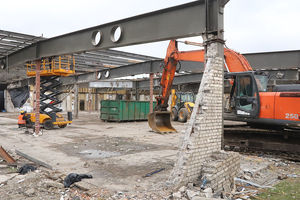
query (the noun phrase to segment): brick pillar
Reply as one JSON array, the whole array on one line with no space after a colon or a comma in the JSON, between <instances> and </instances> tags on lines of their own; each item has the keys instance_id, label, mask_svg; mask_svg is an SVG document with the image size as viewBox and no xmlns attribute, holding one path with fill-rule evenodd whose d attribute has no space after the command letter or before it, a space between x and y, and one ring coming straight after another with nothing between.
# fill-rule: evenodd
<instances>
[{"instance_id":1,"label":"brick pillar","mask_svg":"<svg viewBox=\"0 0 300 200\"><path fill-rule=\"evenodd\" d=\"M168 183L176 187L182 184L195 181L200 175L203 162L214 152L221 151L221 139L223 131L223 54L223 44L218 42L208 42L206 55L205 68L202 80L197 94L194 108L189 122L185 124L186 128L182 131L183 136L181 140L180 148L177 161L169 179ZM210 38L206 41L214 41ZM213 35L209 35L209 37L214 37Z\"/></svg>"},{"instance_id":2,"label":"brick pillar","mask_svg":"<svg viewBox=\"0 0 300 200\"><path fill-rule=\"evenodd\" d=\"M40 68L41 60L37 60L36 63L36 69L35 86L35 131L34 135L40 135Z\"/></svg>"},{"instance_id":3,"label":"brick pillar","mask_svg":"<svg viewBox=\"0 0 300 200\"><path fill-rule=\"evenodd\" d=\"M149 76L150 84L150 104L149 113L152 113L153 111L153 80L154 74L152 73L151 72Z\"/></svg>"}]
</instances>

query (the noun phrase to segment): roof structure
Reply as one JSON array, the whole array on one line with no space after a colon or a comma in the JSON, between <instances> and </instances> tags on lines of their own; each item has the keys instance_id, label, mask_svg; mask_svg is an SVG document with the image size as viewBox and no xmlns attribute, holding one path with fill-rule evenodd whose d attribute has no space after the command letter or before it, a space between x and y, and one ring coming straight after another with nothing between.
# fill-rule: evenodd
<instances>
[{"instance_id":1,"label":"roof structure","mask_svg":"<svg viewBox=\"0 0 300 200\"><path fill-rule=\"evenodd\" d=\"M98 51L87 52L78 54L74 54L75 58L76 68L76 73L80 74L90 72L101 70L107 68L112 68L135 63L143 62L151 60L156 60L160 58L141 55L137 54L114 50L96 50ZM47 39L41 36L36 36L20 33L13 32L4 30L0 30L0 59L3 58L12 53L39 41ZM11 82L19 80L26 79L26 68L23 66L20 66L7 69L0 69L0 83L4 83Z\"/></svg>"}]
</instances>

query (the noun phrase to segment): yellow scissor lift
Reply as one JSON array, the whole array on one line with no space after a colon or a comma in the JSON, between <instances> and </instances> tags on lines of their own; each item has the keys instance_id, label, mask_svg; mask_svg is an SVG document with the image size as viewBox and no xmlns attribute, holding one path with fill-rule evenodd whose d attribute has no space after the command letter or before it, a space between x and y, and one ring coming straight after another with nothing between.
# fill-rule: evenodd
<instances>
[{"instance_id":1,"label":"yellow scissor lift","mask_svg":"<svg viewBox=\"0 0 300 200\"><path fill-rule=\"evenodd\" d=\"M68 113L68 120L65 120L63 116L59 112L63 111L55 106L63 101L58 99L58 96L63 93L59 88L61 84L59 77L62 76L67 76L75 74L75 60L73 56L58 56L56 57L52 57L46 58L41 60L40 71L41 80L40 87L40 123L44 128L48 130L53 129L56 124L59 128L63 128L72 123L72 113ZM27 68L27 76L36 76L36 63L32 62L26 64ZM29 113L25 115L30 115L30 127L36 122L35 113Z\"/></svg>"}]
</instances>

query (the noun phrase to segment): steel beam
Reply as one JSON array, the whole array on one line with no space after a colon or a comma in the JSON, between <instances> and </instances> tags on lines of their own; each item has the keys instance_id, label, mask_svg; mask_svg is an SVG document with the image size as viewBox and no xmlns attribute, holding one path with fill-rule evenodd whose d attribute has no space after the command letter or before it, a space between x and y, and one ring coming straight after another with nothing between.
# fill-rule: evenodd
<instances>
[{"instance_id":1,"label":"steel beam","mask_svg":"<svg viewBox=\"0 0 300 200\"><path fill-rule=\"evenodd\" d=\"M110 81L106 81L94 82L90 82L89 84L89 88L133 88L133 82L131 81L124 81L116 80L112 80Z\"/></svg>"},{"instance_id":2,"label":"steel beam","mask_svg":"<svg viewBox=\"0 0 300 200\"><path fill-rule=\"evenodd\" d=\"M283 51L273 52L255 53L251 53L243 54L247 59L252 67L255 69L283 69L296 68L300 68L300 53L299 49L294 51Z\"/></svg>"},{"instance_id":3,"label":"steel beam","mask_svg":"<svg viewBox=\"0 0 300 200\"><path fill-rule=\"evenodd\" d=\"M81 84L82 83L86 83L95 81L100 80L105 80L127 76L142 74L148 74L153 73L162 72L161 63L162 65L162 60L158 60L154 61L149 61L141 63L118 67L110 69L100 70L102 74L101 78L98 80L98 72L93 72L67 77L61 77L61 82L62 80L63 85L68 85L77 83ZM279 69L277 70L262 70L267 72L270 74L271 80L278 79L276 76L281 74L283 75L282 80L300 80L298 69ZM203 63L193 62L181 62L181 67L180 71L183 72L201 73L203 70ZM183 76L178 83L184 84L197 81L199 75L188 74ZM24 86L33 83L33 78L15 82L8 85L10 89ZM106 79L103 75L107 70L110 71L110 76ZM141 80L143 89L145 84ZM176 77L174 83L177 83ZM262 69L258 68L256 69L260 70Z\"/></svg>"},{"instance_id":4,"label":"steel beam","mask_svg":"<svg viewBox=\"0 0 300 200\"><path fill-rule=\"evenodd\" d=\"M224 0L210 0L208 4L212 5L209 9L209 20L206 19L206 7L205 0L198 0L193 2L133 17L81 30L41 41L33 44L28 47L8 55L8 61L7 65L10 66L21 64L27 61L36 60L45 57L89 51L101 49L105 49L144 43L152 42L199 35L206 31L213 32L218 31L219 25L219 19L218 19L220 8L228 1ZM121 31L119 39L114 37L115 30L119 27ZM97 32L101 38L98 43Z\"/></svg>"}]
</instances>

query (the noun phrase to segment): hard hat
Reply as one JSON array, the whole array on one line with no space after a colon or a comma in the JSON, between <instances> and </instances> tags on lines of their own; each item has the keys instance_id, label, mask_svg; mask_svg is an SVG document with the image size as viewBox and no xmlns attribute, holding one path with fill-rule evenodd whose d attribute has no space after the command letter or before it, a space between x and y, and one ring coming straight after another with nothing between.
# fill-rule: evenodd
<instances>
[{"instance_id":1,"label":"hard hat","mask_svg":"<svg viewBox=\"0 0 300 200\"><path fill-rule=\"evenodd\" d=\"M26 111L20 111L21 115L22 114Z\"/></svg>"}]
</instances>

